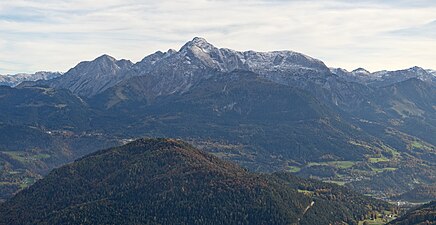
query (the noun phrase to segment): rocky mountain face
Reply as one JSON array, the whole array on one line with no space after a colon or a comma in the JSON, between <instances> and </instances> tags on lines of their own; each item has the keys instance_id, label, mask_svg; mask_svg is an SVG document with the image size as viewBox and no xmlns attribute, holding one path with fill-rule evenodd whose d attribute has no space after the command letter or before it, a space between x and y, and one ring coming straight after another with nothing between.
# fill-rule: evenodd
<instances>
[{"instance_id":1,"label":"rocky mountain face","mask_svg":"<svg viewBox=\"0 0 436 225\"><path fill-rule=\"evenodd\" d=\"M195 38L187 43L178 51L174 50L170 50L164 53L158 52L146 57L141 61L135 64L131 73L135 77L130 80L127 80L116 86L127 86L137 89L146 99L150 100L163 95L168 95L176 93L185 93L201 81L208 78L214 72L220 72L224 73L236 70L252 71L259 75L259 76L278 83L287 84L298 81L301 86L307 84L303 80L313 79L314 80L320 79L324 80L326 75L330 74L328 68L320 61L309 57L302 54L289 51L278 51L265 53L252 51L240 52L229 49L219 49L212 45L202 38Z\"/></svg>"},{"instance_id":2,"label":"rocky mountain face","mask_svg":"<svg viewBox=\"0 0 436 225\"><path fill-rule=\"evenodd\" d=\"M202 38L197 37L187 43L178 51L171 49L166 52L159 51L146 57L141 61L134 64L126 60L117 60L112 57L104 55L91 62L82 62L68 72L62 77L45 82L38 82L37 86L43 84L58 88L65 88L83 97L91 97L104 91L116 85L123 85L142 90L144 97L150 100L158 96L185 92L213 72L230 72L236 70L252 71L261 77L275 82L305 89L320 97L335 104L349 104L354 101L353 108L357 104L362 104L363 99L356 96L355 89L366 89L366 86L375 87L386 86L413 78L417 78L424 81L434 82L436 78L433 71L415 67L406 70L394 71L381 71L372 73L362 68L349 72L343 69L329 69L323 62L300 53L289 51L258 52L252 51L240 52L225 48L217 48Z\"/></svg>"},{"instance_id":3,"label":"rocky mountain face","mask_svg":"<svg viewBox=\"0 0 436 225\"><path fill-rule=\"evenodd\" d=\"M123 146L99 151L82 158L73 163L54 170L44 178L0 206L0 224L80 224L84 223L97 224L101 223L122 224L293 224L338 224L342 223L355 224L372 210L388 210L390 206L384 202L360 195L334 185L323 184L307 180L297 179L289 175L264 175L251 173L234 164L224 161L203 152L181 141L170 139L141 139ZM302 194L304 191L319 194L313 195Z\"/></svg>"},{"instance_id":4,"label":"rocky mountain face","mask_svg":"<svg viewBox=\"0 0 436 225\"><path fill-rule=\"evenodd\" d=\"M383 87L387 86L414 78L418 79L425 82L432 83L436 83L436 73L431 70L426 70L420 67L413 67L408 69L395 71L379 71L372 73L362 68L359 68L350 72L346 70L339 68L332 68L331 72L339 76L344 79L349 81L361 83L369 86L376 87Z\"/></svg>"},{"instance_id":5,"label":"rocky mountain face","mask_svg":"<svg viewBox=\"0 0 436 225\"><path fill-rule=\"evenodd\" d=\"M138 63L133 64L125 60L117 61L111 57L104 55L91 62L83 62L60 78L46 82L38 82L57 88L66 88L83 97L92 97L114 86L123 86L127 89L134 89L135 93L150 101L159 96L164 96L179 93L185 93L201 81L207 78L215 72L227 73L236 70L250 71L258 74L258 76L274 82L300 88L310 92L319 99L347 109L353 109L364 106L367 102L365 95L373 91L371 88L391 85L414 77L427 81L434 81L434 75L430 72L417 67L400 71L383 71L371 73L361 68L351 72L341 69L330 69L321 61L302 54L290 51L257 52L253 51L240 52L224 48L218 48L209 43L204 39L198 37L187 43L178 51L170 49L166 52L157 52L146 57Z\"/></svg>"},{"instance_id":6,"label":"rocky mountain face","mask_svg":"<svg viewBox=\"0 0 436 225\"><path fill-rule=\"evenodd\" d=\"M33 74L26 74L24 73L12 75L0 75L0 85L15 87L16 86L23 82L30 81L44 80L48 80L53 79L62 75L61 73L55 72L37 72Z\"/></svg>"},{"instance_id":7,"label":"rocky mountain face","mask_svg":"<svg viewBox=\"0 0 436 225\"><path fill-rule=\"evenodd\" d=\"M119 60L107 55L102 55L94 60L82 62L67 72L62 76L50 80L24 84L20 86L45 85L59 89L69 89L71 92L80 96L92 96L103 91L112 86L128 78L128 72L133 64L127 60Z\"/></svg>"},{"instance_id":8,"label":"rocky mountain face","mask_svg":"<svg viewBox=\"0 0 436 225\"><path fill-rule=\"evenodd\" d=\"M330 74L329 69L320 61L299 53L289 51L257 52L252 51L240 52L229 49L219 49L212 45L202 38L196 38L185 44L179 51L171 50L164 53L159 51L146 57L135 65L125 60L118 61L109 56L104 55L91 62L82 62L63 76L57 79L37 83L37 85L45 84L57 88L65 88L70 90L74 93L84 97L90 97L102 92L108 88L114 86L123 81L121 85L132 85L139 84L145 95L150 99L163 95L178 93L184 93L201 80L208 78L207 74L214 71L223 72L230 72L234 70L246 70L254 72L265 78L276 82L285 84L297 82L301 85L306 85L308 79L314 80L325 80L325 76ZM136 77L129 81L130 77Z\"/></svg>"}]
</instances>

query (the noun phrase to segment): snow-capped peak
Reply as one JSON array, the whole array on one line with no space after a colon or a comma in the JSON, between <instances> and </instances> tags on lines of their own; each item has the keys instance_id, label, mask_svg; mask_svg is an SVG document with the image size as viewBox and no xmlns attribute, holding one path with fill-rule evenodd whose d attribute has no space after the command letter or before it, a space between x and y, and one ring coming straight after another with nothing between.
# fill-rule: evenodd
<instances>
[{"instance_id":1,"label":"snow-capped peak","mask_svg":"<svg viewBox=\"0 0 436 225\"><path fill-rule=\"evenodd\" d=\"M354 70L353 69L352 73L358 75L368 75L372 73L367 70L363 68L358 68Z\"/></svg>"},{"instance_id":2,"label":"snow-capped peak","mask_svg":"<svg viewBox=\"0 0 436 225\"><path fill-rule=\"evenodd\" d=\"M425 70L430 74L436 77L436 70L430 69Z\"/></svg>"},{"instance_id":3,"label":"snow-capped peak","mask_svg":"<svg viewBox=\"0 0 436 225\"><path fill-rule=\"evenodd\" d=\"M98 62L105 62L109 61L111 62L115 62L116 60L115 58L109 55L105 54L104 54L100 56L93 61Z\"/></svg>"},{"instance_id":4,"label":"snow-capped peak","mask_svg":"<svg viewBox=\"0 0 436 225\"><path fill-rule=\"evenodd\" d=\"M200 37L196 37L191 41L187 42L180 50L180 52L186 52L189 48L189 50L198 49L202 50L203 52L208 53L216 49L218 49L217 48L208 42L207 43L206 39Z\"/></svg>"},{"instance_id":5,"label":"snow-capped peak","mask_svg":"<svg viewBox=\"0 0 436 225\"><path fill-rule=\"evenodd\" d=\"M40 71L42 72L37 72L33 74L30 74L22 73L11 75L0 75L0 85L12 86L13 87L25 81L49 80L63 75L59 72L52 72Z\"/></svg>"},{"instance_id":6,"label":"snow-capped peak","mask_svg":"<svg viewBox=\"0 0 436 225\"><path fill-rule=\"evenodd\" d=\"M427 74L428 72L424 69L420 67L416 66L409 68L408 71L420 74Z\"/></svg>"}]
</instances>

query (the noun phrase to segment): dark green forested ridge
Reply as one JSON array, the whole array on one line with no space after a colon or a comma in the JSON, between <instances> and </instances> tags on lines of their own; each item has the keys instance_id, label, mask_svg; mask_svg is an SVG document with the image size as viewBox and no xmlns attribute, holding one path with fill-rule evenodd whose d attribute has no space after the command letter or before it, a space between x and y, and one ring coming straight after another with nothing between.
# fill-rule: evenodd
<instances>
[{"instance_id":1,"label":"dark green forested ridge","mask_svg":"<svg viewBox=\"0 0 436 225\"><path fill-rule=\"evenodd\" d=\"M412 210L402 217L399 218L389 223L389 225L432 225L436 224L436 201L434 201L429 203Z\"/></svg>"},{"instance_id":2,"label":"dark green forested ridge","mask_svg":"<svg viewBox=\"0 0 436 225\"><path fill-rule=\"evenodd\" d=\"M436 199L436 184L432 185L423 185L416 188L400 195L395 198L397 200L402 200L406 201L422 203L423 202L428 202Z\"/></svg>"},{"instance_id":3,"label":"dark green forested ridge","mask_svg":"<svg viewBox=\"0 0 436 225\"><path fill-rule=\"evenodd\" d=\"M252 173L236 165L203 152L182 141L171 139L141 139L122 146L99 151L53 171L48 175L0 206L0 224L294 224L298 221L302 224L324 224L345 222L353 225L371 210L390 207L385 203L350 192L346 189L330 184L325 188L321 182L309 181L284 174L270 175ZM308 195L301 191L313 191L317 195ZM347 198L351 202L347 205L341 205Z\"/></svg>"}]
</instances>

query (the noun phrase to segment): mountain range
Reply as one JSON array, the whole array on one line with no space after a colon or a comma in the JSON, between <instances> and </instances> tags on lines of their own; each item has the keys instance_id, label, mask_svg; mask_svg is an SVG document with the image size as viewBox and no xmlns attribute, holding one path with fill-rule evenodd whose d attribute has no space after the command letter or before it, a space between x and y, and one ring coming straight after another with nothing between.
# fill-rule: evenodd
<instances>
[{"instance_id":1,"label":"mountain range","mask_svg":"<svg viewBox=\"0 0 436 225\"><path fill-rule=\"evenodd\" d=\"M202 38L194 38L178 50L158 51L135 63L103 55L92 61L82 62L62 75L52 79L24 82L15 87L0 86L0 129L6 130L0 136L1 197L8 199L19 190L44 176L52 169L99 149L118 145L140 137L163 137L180 138L223 159L234 161L252 171L263 172L288 171L302 177L313 178L346 186L362 193L386 199L394 199L423 185L433 187L436 183L436 99L435 72L417 67L398 71L384 71L371 73L362 68L349 72L343 69L331 69L321 61L305 55L290 51L259 52L251 51L242 52L214 46Z\"/></svg>"},{"instance_id":2,"label":"mountain range","mask_svg":"<svg viewBox=\"0 0 436 225\"><path fill-rule=\"evenodd\" d=\"M52 79L61 76L62 74L58 72L37 72L33 74L19 73L21 74L9 75L0 75L0 85L9 86L10 86L14 87L23 82L29 81L46 80Z\"/></svg>"}]
</instances>

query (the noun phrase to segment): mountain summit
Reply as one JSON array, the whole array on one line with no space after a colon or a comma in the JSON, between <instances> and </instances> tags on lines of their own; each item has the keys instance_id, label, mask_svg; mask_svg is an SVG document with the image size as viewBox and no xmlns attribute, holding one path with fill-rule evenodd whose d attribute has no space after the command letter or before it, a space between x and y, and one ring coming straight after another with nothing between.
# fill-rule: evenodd
<instances>
[{"instance_id":1,"label":"mountain summit","mask_svg":"<svg viewBox=\"0 0 436 225\"><path fill-rule=\"evenodd\" d=\"M358 75L368 75L372 73L367 70L363 68L358 68L354 70L350 73L352 73Z\"/></svg>"},{"instance_id":2,"label":"mountain summit","mask_svg":"<svg viewBox=\"0 0 436 225\"><path fill-rule=\"evenodd\" d=\"M129 74L127 73L130 69L133 63L128 60L117 60L113 57L105 54L91 61L80 62L78 65L71 69L63 75L51 80L39 81L33 84L29 83L22 84L19 86L48 85L54 88L61 89L67 89L80 96L92 96L105 90L108 88L113 86L123 80L127 79Z\"/></svg>"},{"instance_id":3,"label":"mountain summit","mask_svg":"<svg viewBox=\"0 0 436 225\"><path fill-rule=\"evenodd\" d=\"M207 41L206 39L200 37L196 37L192 40L188 42L184 45L182 47L180 50L180 52L185 52L183 51L192 50L193 48L197 48L200 49L205 52L210 52L216 49L218 49Z\"/></svg>"}]
</instances>

